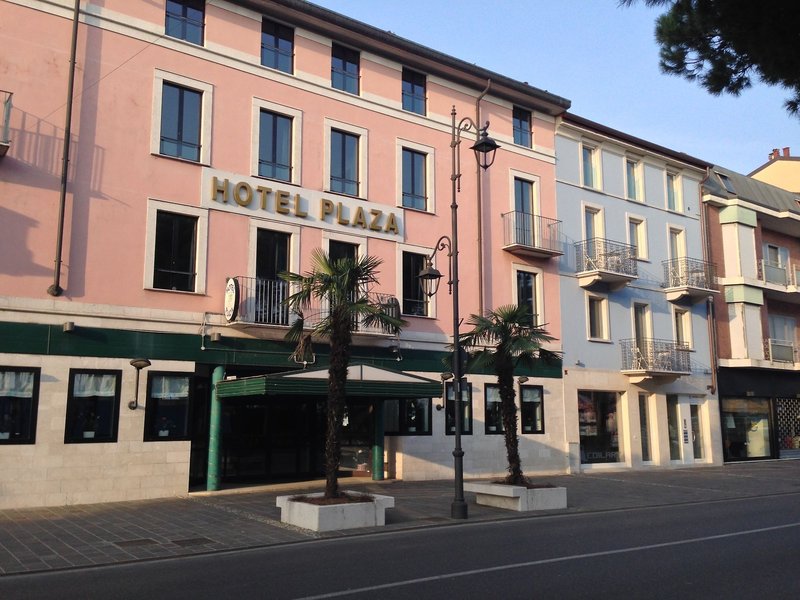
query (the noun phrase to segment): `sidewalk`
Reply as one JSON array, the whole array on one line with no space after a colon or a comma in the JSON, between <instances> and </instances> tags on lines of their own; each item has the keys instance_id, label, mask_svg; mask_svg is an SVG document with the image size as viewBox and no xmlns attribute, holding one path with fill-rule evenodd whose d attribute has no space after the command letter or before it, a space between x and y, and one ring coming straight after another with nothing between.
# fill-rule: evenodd
<instances>
[{"instance_id":1,"label":"sidewalk","mask_svg":"<svg viewBox=\"0 0 800 600\"><path fill-rule=\"evenodd\" d=\"M454 492L453 481L428 481L420 482L351 480L341 479L341 488L394 495L397 507L386 512L386 527L319 534L280 524L280 511L275 505L276 495L322 489L323 483L268 486L209 493L195 493L175 498L117 503L0 511L0 575L88 566L273 545L330 537L461 523L450 518L450 505ZM800 461L777 461L672 470L599 472L531 478L534 482L547 483L568 487L568 509L534 514L538 515L576 513L710 501L791 493L800 494ZM519 513L475 505L472 494L467 494L470 522L532 517L532 513Z\"/></svg>"}]
</instances>

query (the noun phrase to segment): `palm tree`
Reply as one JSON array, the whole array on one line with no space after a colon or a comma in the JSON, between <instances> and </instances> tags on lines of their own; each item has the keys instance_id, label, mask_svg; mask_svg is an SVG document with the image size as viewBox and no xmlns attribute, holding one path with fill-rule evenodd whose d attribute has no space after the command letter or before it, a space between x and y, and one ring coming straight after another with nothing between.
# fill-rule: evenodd
<instances>
[{"instance_id":1,"label":"palm tree","mask_svg":"<svg viewBox=\"0 0 800 600\"><path fill-rule=\"evenodd\" d=\"M284 301L298 316L285 337L297 344L296 355L305 353L313 337L327 338L330 346L325 450L326 498L339 498L338 475L341 454L340 437L346 394L347 372L351 355L352 334L361 322L366 326L380 326L389 333L397 334L406 323L400 318L387 312L387 307L371 300L367 293L367 288L377 282L378 268L382 261L377 258L366 256L359 259L346 258L333 260L320 248L312 252L311 260L312 270L304 274L282 273L281 278L293 286L294 292ZM304 332L306 326L304 315L315 301L328 308L327 313L310 326L310 334Z\"/></svg>"},{"instance_id":2,"label":"palm tree","mask_svg":"<svg viewBox=\"0 0 800 600\"><path fill-rule=\"evenodd\" d=\"M526 481L522 471L518 447L517 424L517 412L513 377L517 365L532 365L536 357L553 354L541 348L541 344L554 339L540 326L534 324L528 306L506 305L482 315L471 315L467 322L473 329L460 335L461 346L470 353L469 366L492 368L497 377L501 402L501 413L508 463L508 474L503 481L508 484L525 485Z\"/></svg>"}]
</instances>

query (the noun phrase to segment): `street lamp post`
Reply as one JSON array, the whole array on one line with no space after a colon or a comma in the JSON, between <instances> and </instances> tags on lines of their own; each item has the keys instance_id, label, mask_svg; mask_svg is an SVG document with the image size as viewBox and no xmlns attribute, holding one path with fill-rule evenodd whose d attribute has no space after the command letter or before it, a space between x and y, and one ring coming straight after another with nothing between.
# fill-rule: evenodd
<instances>
[{"instance_id":1,"label":"street lamp post","mask_svg":"<svg viewBox=\"0 0 800 600\"><path fill-rule=\"evenodd\" d=\"M463 473L463 458L464 454L461 444L463 417L462 390L463 382L461 347L459 336L459 300L457 194L460 190L460 158L459 149L462 133L475 131L477 140L471 148L474 152L479 166L485 171L494 161L496 152L499 146L487 133L489 121L481 129L469 116L457 121L456 106L452 106L451 145L452 161L451 182L452 186L451 203L451 236L442 236L437 242L431 255L427 257L425 268L418 274L423 291L429 298L436 294L442 275L433 265L433 260L438 251L447 249L449 262L449 275L448 288L453 300L453 351L452 366L454 378L453 383L454 400L455 444L453 452L454 462L455 493L451 508L451 518L464 519L468 517L467 505L464 498Z\"/></svg>"}]
</instances>

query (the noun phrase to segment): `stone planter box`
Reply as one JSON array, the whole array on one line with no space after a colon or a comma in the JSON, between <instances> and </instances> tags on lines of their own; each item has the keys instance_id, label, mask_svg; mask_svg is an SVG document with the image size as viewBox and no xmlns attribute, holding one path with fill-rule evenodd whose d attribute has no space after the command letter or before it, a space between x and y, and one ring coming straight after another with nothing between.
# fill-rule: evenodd
<instances>
[{"instance_id":1,"label":"stone planter box","mask_svg":"<svg viewBox=\"0 0 800 600\"><path fill-rule=\"evenodd\" d=\"M373 502L358 502L328 505L319 505L293 500L298 494L277 496L276 504L281 510L281 521L302 528L320 532L385 525L385 509L394 507L394 497L372 494ZM323 493L299 494L305 496L318 497L324 494Z\"/></svg>"},{"instance_id":2,"label":"stone planter box","mask_svg":"<svg viewBox=\"0 0 800 600\"><path fill-rule=\"evenodd\" d=\"M525 488L527 487L490 483L464 483L465 491L476 493L476 500L477 504L518 511L549 510L563 509L567 507L567 489L562 487Z\"/></svg>"}]
</instances>

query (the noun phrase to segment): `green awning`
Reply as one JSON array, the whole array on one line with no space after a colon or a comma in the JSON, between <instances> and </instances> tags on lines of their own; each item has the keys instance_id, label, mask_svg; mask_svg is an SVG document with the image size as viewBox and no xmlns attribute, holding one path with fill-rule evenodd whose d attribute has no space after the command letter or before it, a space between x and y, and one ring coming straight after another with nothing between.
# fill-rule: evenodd
<instances>
[{"instance_id":1,"label":"green awning","mask_svg":"<svg viewBox=\"0 0 800 600\"><path fill-rule=\"evenodd\" d=\"M348 368L347 395L354 396L380 398L404 398L439 397L443 394L441 382L403 372L391 370L370 365L356 364ZM328 395L328 367L319 369L292 371L258 376L223 380L217 383L217 394L219 398L229 398L245 396L274 395Z\"/></svg>"}]
</instances>

